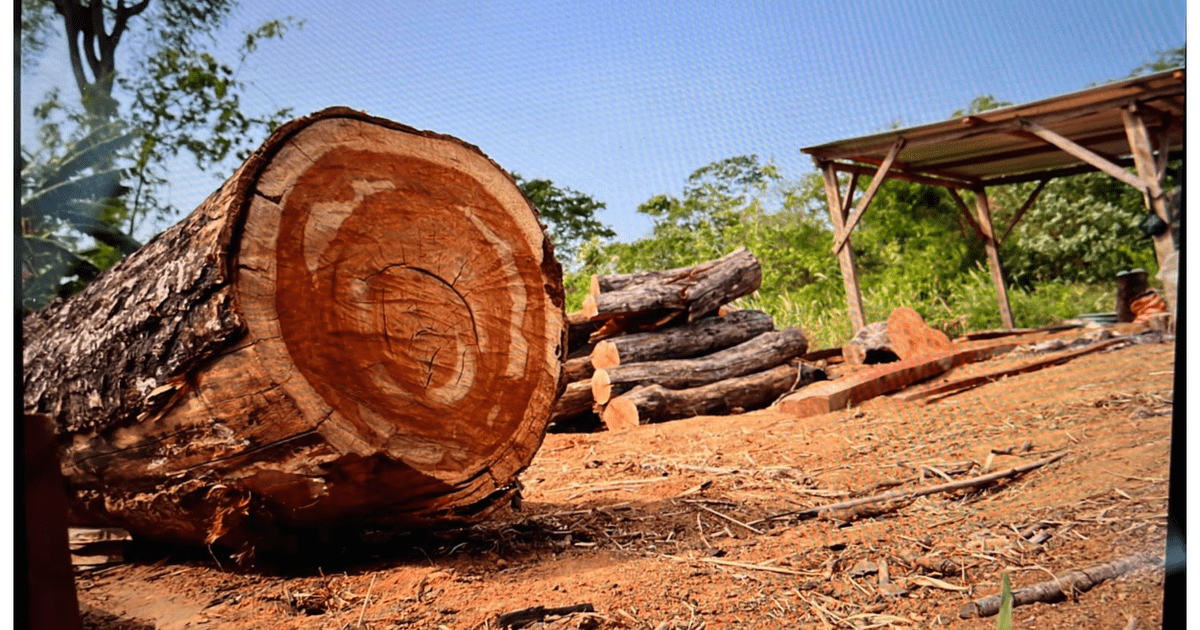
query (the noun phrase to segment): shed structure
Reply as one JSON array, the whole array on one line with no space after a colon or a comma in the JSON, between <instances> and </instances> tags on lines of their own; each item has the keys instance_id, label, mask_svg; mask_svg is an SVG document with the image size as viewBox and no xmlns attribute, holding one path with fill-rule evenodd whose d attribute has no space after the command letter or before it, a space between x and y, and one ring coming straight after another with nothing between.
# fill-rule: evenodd
<instances>
[{"instance_id":1,"label":"shed structure","mask_svg":"<svg viewBox=\"0 0 1200 630\"><path fill-rule=\"evenodd\" d=\"M833 251L838 258L845 285L849 315L855 331L866 325L850 237L885 178L946 187L968 222L984 242L1004 327L1014 327L998 248L1052 178L1100 170L1143 192L1149 210L1171 225L1163 184L1169 161L1184 156L1185 70L1181 68L1100 86L1031 103L996 109L955 119L804 148L823 175L828 206L835 231ZM996 233L986 192L988 187L1033 181L1040 182L1000 235ZM1170 228L1153 237L1159 266L1177 249ZM859 176L872 177L867 189L854 200ZM975 210L973 214L959 193L963 190L974 192ZM851 176L845 194L839 189L838 174ZM1166 296L1173 308L1175 295Z\"/></svg>"}]
</instances>

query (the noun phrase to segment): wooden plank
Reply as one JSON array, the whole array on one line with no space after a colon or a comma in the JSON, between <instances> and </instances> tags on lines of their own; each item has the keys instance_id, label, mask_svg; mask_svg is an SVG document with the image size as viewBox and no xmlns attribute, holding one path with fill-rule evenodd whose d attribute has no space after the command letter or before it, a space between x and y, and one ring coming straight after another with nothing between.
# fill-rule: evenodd
<instances>
[{"instance_id":1,"label":"wooden plank","mask_svg":"<svg viewBox=\"0 0 1200 630\"><path fill-rule=\"evenodd\" d=\"M1023 129L1056 146L1073 156L1091 165L1117 179L1139 190L1146 190L1147 184L1144 180L1129 173L1113 162L1063 136L1052 131L1033 121L1022 119L1020 124Z\"/></svg>"},{"instance_id":2,"label":"wooden plank","mask_svg":"<svg viewBox=\"0 0 1200 630\"><path fill-rule=\"evenodd\" d=\"M979 222L985 233L985 246L988 256L989 268L997 294L1002 323L1007 328L1014 328L1014 323L1003 277L1001 262L998 253L998 247L994 237L994 232L986 189L980 188L975 191Z\"/></svg>"},{"instance_id":3,"label":"wooden plank","mask_svg":"<svg viewBox=\"0 0 1200 630\"><path fill-rule=\"evenodd\" d=\"M1095 352L1126 340L1125 338L1114 338L1095 343L1085 347L1051 354L1013 366L999 368L976 375L938 381L896 394L893 399L906 402L932 402L950 395L989 383L1001 378L1023 374L1062 364L1081 356Z\"/></svg>"},{"instance_id":4,"label":"wooden plank","mask_svg":"<svg viewBox=\"0 0 1200 630\"><path fill-rule=\"evenodd\" d=\"M862 300L852 247L845 247L836 252L844 282L848 312L854 333L866 324L862 304ZM832 162L817 163L817 167L822 171L826 196L832 224L836 234L842 231L846 216L839 196L836 171Z\"/></svg>"},{"instance_id":5,"label":"wooden plank","mask_svg":"<svg viewBox=\"0 0 1200 630\"><path fill-rule=\"evenodd\" d=\"M958 206L962 214L967 220L970 225L977 234L981 240L986 241L987 237L978 223L972 215L970 211L956 189L951 188L947 188L947 191Z\"/></svg>"},{"instance_id":6,"label":"wooden plank","mask_svg":"<svg viewBox=\"0 0 1200 630\"><path fill-rule=\"evenodd\" d=\"M850 234L861 218L886 177L892 165L905 143L904 138L898 138L892 146L883 162L875 173L867 189L857 203L854 214L849 219L849 223L843 227L836 237L833 253L838 253L849 238Z\"/></svg>"},{"instance_id":7,"label":"wooden plank","mask_svg":"<svg viewBox=\"0 0 1200 630\"><path fill-rule=\"evenodd\" d=\"M1033 191L1022 206L1010 221L1004 233L998 241L998 244L1002 244L1022 217L1032 206L1042 191L1048 183L1049 179L1043 179Z\"/></svg>"},{"instance_id":8,"label":"wooden plank","mask_svg":"<svg viewBox=\"0 0 1200 630\"><path fill-rule=\"evenodd\" d=\"M1007 352L1019 345L1018 339L1008 339L998 342L979 344L883 365L835 380L815 383L783 399L779 404L780 411L799 417L805 417L840 410L941 374L957 366L982 360Z\"/></svg>"}]
</instances>

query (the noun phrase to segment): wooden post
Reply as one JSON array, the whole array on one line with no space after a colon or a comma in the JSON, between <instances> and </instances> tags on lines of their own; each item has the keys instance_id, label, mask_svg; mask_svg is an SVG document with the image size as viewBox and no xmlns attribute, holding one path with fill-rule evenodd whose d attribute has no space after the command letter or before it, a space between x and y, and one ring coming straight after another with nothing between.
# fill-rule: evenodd
<instances>
[{"instance_id":1,"label":"wooden post","mask_svg":"<svg viewBox=\"0 0 1200 630\"><path fill-rule=\"evenodd\" d=\"M844 228L840 229L835 239L834 252L839 252L849 239L850 234L861 218L886 177L888 172L905 143L902 137L894 143L882 164L878 168L866 190L855 207L855 212L849 219ZM846 193L848 198L853 196L853 188Z\"/></svg>"},{"instance_id":2,"label":"wooden post","mask_svg":"<svg viewBox=\"0 0 1200 630\"><path fill-rule=\"evenodd\" d=\"M1002 322L1005 328L1014 329L1014 323L1005 285L1003 275L989 204L984 187L977 187L974 191L976 198L976 205L979 223L984 232L984 239L988 257L989 267L996 289Z\"/></svg>"},{"instance_id":3,"label":"wooden post","mask_svg":"<svg viewBox=\"0 0 1200 630\"><path fill-rule=\"evenodd\" d=\"M1144 121L1138 113L1135 105L1121 110L1127 136L1133 156L1138 176L1144 183L1143 193L1147 207L1169 226L1171 222L1165 196L1160 185L1160 171L1153 157L1150 136ZM1171 228L1153 239L1160 269L1168 256L1176 250ZM1173 305L1175 296L1169 296L1167 301Z\"/></svg>"},{"instance_id":4,"label":"wooden post","mask_svg":"<svg viewBox=\"0 0 1200 630\"><path fill-rule=\"evenodd\" d=\"M845 288L848 311L854 334L866 325L862 304L862 299L852 250L847 239L847 246L842 247L837 253ZM836 171L832 162L818 162L817 166L822 171L829 212L836 236L842 232L847 215L840 198ZM847 192L848 197L853 195L853 189Z\"/></svg>"}]
</instances>

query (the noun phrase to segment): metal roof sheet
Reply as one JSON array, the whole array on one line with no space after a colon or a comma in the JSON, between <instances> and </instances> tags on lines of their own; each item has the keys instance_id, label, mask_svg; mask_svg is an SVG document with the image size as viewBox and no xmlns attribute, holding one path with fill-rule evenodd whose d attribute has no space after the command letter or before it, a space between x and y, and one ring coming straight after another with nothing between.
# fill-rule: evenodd
<instances>
[{"instance_id":1,"label":"metal roof sheet","mask_svg":"<svg viewBox=\"0 0 1200 630\"><path fill-rule=\"evenodd\" d=\"M1181 68L1091 88L1035 102L997 109L945 121L833 142L801 149L819 162L833 161L837 170L871 172L883 162L892 146L901 138L905 143L887 176L898 178L927 178L944 184L965 187L1024 181L1096 170L1079 159L1026 130L1027 123L1036 123L1118 164L1127 164L1130 151L1121 109L1135 105L1158 143L1164 137L1171 152L1184 148L1185 70Z\"/></svg>"}]
</instances>

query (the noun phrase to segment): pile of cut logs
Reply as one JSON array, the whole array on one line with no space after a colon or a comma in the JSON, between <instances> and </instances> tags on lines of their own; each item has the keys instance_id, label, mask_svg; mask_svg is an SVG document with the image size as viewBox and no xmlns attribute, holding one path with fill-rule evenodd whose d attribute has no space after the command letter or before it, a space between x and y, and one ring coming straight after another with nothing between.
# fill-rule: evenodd
<instances>
[{"instance_id":1,"label":"pile of cut logs","mask_svg":"<svg viewBox=\"0 0 1200 630\"><path fill-rule=\"evenodd\" d=\"M773 317L763 312L734 309L728 303L756 291L761 281L761 266L749 251L742 247L727 255L692 267L621 275L596 275L581 311L568 316L567 387L552 409L551 420L556 430L585 430L603 425L611 430L700 415L723 414L766 407L784 394L821 376L821 372L798 360L808 349L808 341L800 329L775 330Z\"/></svg>"}]
</instances>

